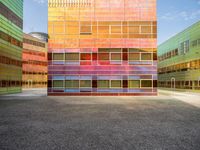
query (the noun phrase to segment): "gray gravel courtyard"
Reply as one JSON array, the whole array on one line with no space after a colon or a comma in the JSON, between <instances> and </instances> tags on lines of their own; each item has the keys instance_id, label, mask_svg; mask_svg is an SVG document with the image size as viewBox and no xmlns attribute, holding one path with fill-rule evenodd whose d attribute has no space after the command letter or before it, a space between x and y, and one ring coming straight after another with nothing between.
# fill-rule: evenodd
<instances>
[{"instance_id":1,"label":"gray gravel courtyard","mask_svg":"<svg viewBox=\"0 0 200 150\"><path fill-rule=\"evenodd\" d=\"M200 108L180 100L169 94L163 92L157 97L46 97L45 95L35 96L8 96L0 97L0 150L81 150L200 150Z\"/></svg>"}]
</instances>

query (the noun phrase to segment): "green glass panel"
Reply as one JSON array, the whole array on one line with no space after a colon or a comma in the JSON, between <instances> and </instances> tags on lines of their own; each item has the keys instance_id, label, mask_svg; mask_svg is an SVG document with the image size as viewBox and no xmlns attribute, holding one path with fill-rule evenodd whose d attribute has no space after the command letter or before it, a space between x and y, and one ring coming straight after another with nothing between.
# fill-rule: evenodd
<instances>
[{"instance_id":1,"label":"green glass panel","mask_svg":"<svg viewBox=\"0 0 200 150\"><path fill-rule=\"evenodd\" d=\"M121 84L122 86L121 82L123 81L119 80L112 80L111 83L111 87L114 88L121 88Z\"/></svg>"},{"instance_id":2,"label":"green glass panel","mask_svg":"<svg viewBox=\"0 0 200 150\"><path fill-rule=\"evenodd\" d=\"M53 87L63 87L64 82L61 80L57 80L53 81Z\"/></svg>"},{"instance_id":3,"label":"green glass panel","mask_svg":"<svg viewBox=\"0 0 200 150\"><path fill-rule=\"evenodd\" d=\"M152 87L152 80L142 80L141 83L141 87Z\"/></svg>"},{"instance_id":4,"label":"green glass panel","mask_svg":"<svg viewBox=\"0 0 200 150\"><path fill-rule=\"evenodd\" d=\"M152 54L150 53L141 53L141 60L152 60Z\"/></svg>"},{"instance_id":5,"label":"green glass panel","mask_svg":"<svg viewBox=\"0 0 200 150\"><path fill-rule=\"evenodd\" d=\"M111 60L121 60L121 53L111 53Z\"/></svg>"},{"instance_id":6,"label":"green glass panel","mask_svg":"<svg viewBox=\"0 0 200 150\"><path fill-rule=\"evenodd\" d=\"M91 81L89 80L81 80L80 83L80 87L86 88L87 87L91 87Z\"/></svg>"},{"instance_id":7,"label":"green glass panel","mask_svg":"<svg viewBox=\"0 0 200 150\"><path fill-rule=\"evenodd\" d=\"M100 88L109 88L109 80L99 80L97 83L97 87Z\"/></svg>"},{"instance_id":8,"label":"green glass panel","mask_svg":"<svg viewBox=\"0 0 200 150\"><path fill-rule=\"evenodd\" d=\"M129 58L130 62L132 60L140 60L140 54L138 53L129 53Z\"/></svg>"},{"instance_id":9,"label":"green glass panel","mask_svg":"<svg viewBox=\"0 0 200 150\"><path fill-rule=\"evenodd\" d=\"M66 53L65 55L66 61L79 61L79 53Z\"/></svg>"},{"instance_id":10,"label":"green glass panel","mask_svg":"<svg viewBox=\"0 0 200 150\"><path fill-rule=\"evenodd\" d=\"M64 60L64 54L62 53L54 53L53 56L53 60Z\"/></svg>"},{"instance_id":11,"label":"green glass panel","mask_svg":"<svg viewBox=\"0 0 200 150\"><path fill-rule=\"evenodd\" d=\"M77 80L66 80L65 83L65 87L68 88L79 88L79 81Z\"/></svg>"},{"instance_id":12,"label":"green glass panel","mask_svg":"<svg viewBox=\"0 0 200 150\"><path fill-rule=\"evenodd\" d=\"M129 80L128 83L129 88L140 88L140 80Z\"/></svg>"}]
</instances>

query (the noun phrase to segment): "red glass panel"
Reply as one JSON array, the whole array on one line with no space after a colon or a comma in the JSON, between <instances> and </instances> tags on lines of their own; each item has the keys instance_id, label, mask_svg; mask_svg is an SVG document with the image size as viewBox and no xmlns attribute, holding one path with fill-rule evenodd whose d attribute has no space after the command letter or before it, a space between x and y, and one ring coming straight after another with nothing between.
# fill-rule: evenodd
<instances>
[{"instance_id":1,"label":"red glass panel","mask_svg":"<svg viewBox=\"0 0 200 150\"><path fill-rule=\"evenodd\" d=\"M91 54L89 53L81 53L81 60L91 60Z\"/></svg>"}]
</instances>

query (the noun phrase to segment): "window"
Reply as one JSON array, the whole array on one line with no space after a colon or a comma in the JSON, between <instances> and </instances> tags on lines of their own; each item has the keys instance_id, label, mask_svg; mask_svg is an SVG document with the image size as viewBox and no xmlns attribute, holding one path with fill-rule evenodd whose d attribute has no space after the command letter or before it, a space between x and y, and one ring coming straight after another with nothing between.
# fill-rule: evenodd
<instances>
[{"instance_id":1,"label":"window","mask_svg":"<svg viewBox=\"0 0 200 150\"><path fill-rule=\"evenodd\" d=\"M138 53L129 53L129 61L140 60L140 54Z\"/></svg>"},{"instance_id":2,"label":"window","mask_svg":"<svg viewBox=\"0 0 200 150\"><path fill-rule=\"evenodd\" d=\"M139 34L140 30L139 26L130 26L129 29L129 33L134 33Z\"/></svg>"},{"instance_id":3,"label":"window","mask_svg":"<svg viewBox=\"0 0 200 150\"><path fill-rule=\"evenodd\" d=\"M64 53L54 53L53 56L53 60L64 60Z\"/></svg>"},{"instance_id":4,"label":"window","mask_svg":"<svg viewBox=\"0 0 200 150\"><path fill-rule=\"evenodd\" d=\"M128 83L128 87L131 88L140 88L140 80L129 80Z\"/></svg>"},{"instance_id":5,"label":"window","mask_svg":"<svg viewBox=\"0 0 200 150\"><path fill-rule=\"evenodd\" d=\"M22 42L17 40L18 39L16 39L5 33L1 31L0 32L0 38L12 44L21 48L22 48Z\"/></svg>"},{"instance_id":6,"label":"window","mask_svg":"<svg viewBox=\"0 0 200 150\"><path fill-rule=\"evenodd\" d=\"M98 60L109 60L109 53L99 53L98 56Z\"/></svg>"},{"instance_id":7,"label":"window","mask_svg":"<svg viewBox=\"0 0 200 150\"><path fill-rule=\"evenodd\" d=\"M65 83L65 87L68 88L79 88L79 80L66 80Z\"/></svg>"},{"instance_id":8,"label":"window","mask_svg":"<svg viewBox=\"0 0 200 150\"><path fill-rule=\"evenodd\" d=\"M53 87L58 88L64 87L64 82L61 80L54 80L53 83Z\"/></svg>"},{"instance_id":9,"label":"window","mask_svg":"<svg viewBox=\"0 0 200 150\"><path fill-rule=\"evenodd\" d=\"M199 41L195 40L191 42L191 46L194 47L196 47L198 43L198 42Z\"/></svg>"},{"instance_id":10,"label":"window","mask_svg":"<svg viewBox=\"0 0 200 150\"><path fill-rule=\"evenodd\" d=\"M80 87L83 88L90 88L92 83L91 80L81 80L80 83Z\"/></svg>"},{"instance_id":11,"label":"window","mask_svg":"<svg viewBox=\"0 0 200 150\"><path fill-rule=\"evenodd\" d=\"M103 34L109 34L109 26L99 26L98 29L98 33Z\"/></svg>"},{"instance_id":12,"label":"window","mask_svg":"<svg viewBox=\"0 0 200 150\"><path fill-rule=\"evenodd\" d=\"M152 60L152 57L151 53L141 53L141 60Z\"/></svg>"},{"instance_id":13,"label":"window","mask_svg":"<svg viewBox=\"0 0 200 150\"><path fill-rule=\"evenodd\" d=\"M141 87L152 87L152 80L142 80L141 83Z\"/></svg>"},{"instance_id":14,"label":"window","mask_svg":"<svg viewBox=\"0 0 200 150\"><path fill-rule=\"evenodd\" d=\"M178 49L175 49L175 55L178 55Z\"/></svg>"},{"instance_id":15,"label":"window","mask_svg":"<svg viewBox=\"0 0 200 150\"><path fill-rule=\"evenodd\" d=\"M120 61L121 59L121 53L111 53L111 60L116 61Z\"/></svg>"},{"instance_id":16,"label":"window","mask_svg":"<svg viewBox=\"0 0 200 150\"><path fill-rule=\"evenodd\" d=\"M66 61L79 61L79 53L66 53L65 56Z\"/></svg>"},{"instance_id":17,"label":"window","mask_svg":"<svg viewBox=\"0 0 200 150\"><path fill-rule=\"evenodd\" d=\"M111 26L111 34L114 34L112 33L116 34L119 33L117 34L121 34L121 26Z\"/></svg>"},{"instance_id":18,"label":"window","mask_svg":"<svg viewBox=\"0 0 200 150\"><path fill-rule=\"evenodd\" d=\"M35 41L28 39L24 38L23 41L24 43L36 46L40 47L44 47L45 49L45 44L37 41Z\"/></svg>"},{"instance_id":19,"label":"window","mask_svg":"<svg viewBox=\"0 0 200 150\"><path fill-rule=\"evenodd\" d=\"M109 80L98 80L97 83L97 87L100 88L109 88Z\"/></svg>"},{"instance_id":20,"label":"window","mask_svg":"<svg viewBox=\"0 0 200 150\"><path fill-rule=\"evenodd\" d=\"M83 35L91 35L92 33L92 29L91 25L87 25L89 26L80 26L80 34Z\"/></svg>"},{"instance_id":21,"label":"window","mask_svg":"<svg viewBox=\"0 0 200 150\"><path fill-rule=\"evenodd\" d=\"M189 40L186 41L181 43L179 49L180 54L182 54L182 55L188 52L189 52Z\"/></svg>"},{"instance_id":22,"label":"window","mask_svg":"<svg viewBox=\"0 0 200 150\"><path fill-rule=\"evenodd\" d=\"M91 60L91 54L89 53L81 53L81 60Z\"/></svg>"},{"instance_id":23,"label":"window","mask_svg":"<svg viewBox=\"0 0 200 150\"><path fill-rule=\"evenodd\" d=\"M112 80L111 83L111 88L121 88L122 86L122 81L120 80Z\"/></svg>"},{"instance_id":24,"label":"window","mask_svg":"<svg viewBox=\"0 0 200 150\"><path fill-rule=\"evenodd\" d=\"M200 47L200 39L198 39L198 44Z\"/></svg>"},{"instance_id":25,"label":"window","mask_svg":"<svg viewBox=\"0 0 200 150\"><path fill-rule=\"evenodd\" d=\"M22 29L23 25L23 20L9 9L8 7L1 2L0 3L0 14L16 25L21 29Z\"/></svg>"},{"instance_id":26,"label":"window","mask_svg":"<svg viewBox=\"0 0 200 150\"><path fill-rule=\"evenodd\" d=\"M141 29L141 33L151 33L151 26L142 26Z\"/></svg>"}]
</instances>

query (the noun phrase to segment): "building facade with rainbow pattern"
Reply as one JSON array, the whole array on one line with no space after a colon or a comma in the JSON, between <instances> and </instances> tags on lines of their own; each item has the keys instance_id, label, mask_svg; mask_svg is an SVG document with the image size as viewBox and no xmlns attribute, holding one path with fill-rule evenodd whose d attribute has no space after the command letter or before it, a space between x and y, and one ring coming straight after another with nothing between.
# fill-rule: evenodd
<instances>
[{"instance_id":1,"label":"building facade with rainbow pattern","mask_svg":"<svg viewBox=\"0 0 200 150\"><path fill-rule=\"evenodd\" d=\"M76 96L80 95L89 96L115 96L113 95L128 96L157 95L157 28L156 5L156 0L48 0L48 32L49 36L48 51L48 95L57 95Z\"/></svg>"}]
</instances>

